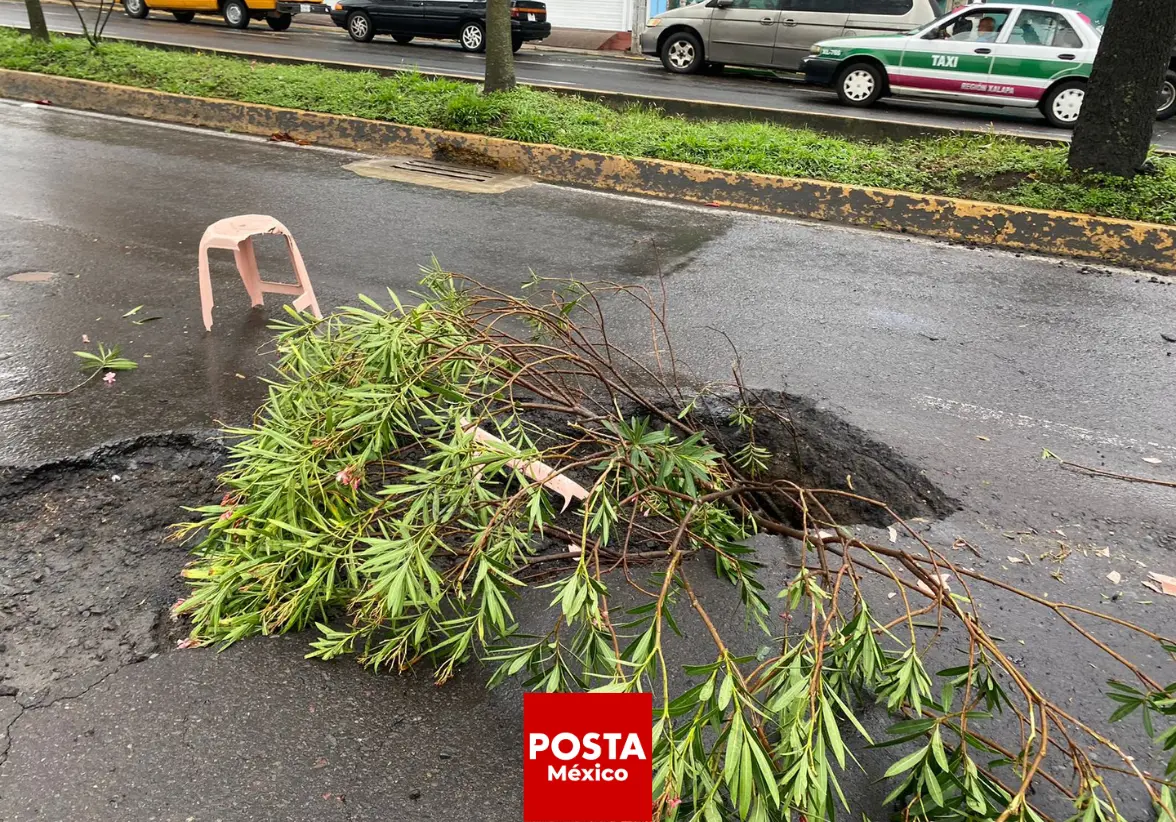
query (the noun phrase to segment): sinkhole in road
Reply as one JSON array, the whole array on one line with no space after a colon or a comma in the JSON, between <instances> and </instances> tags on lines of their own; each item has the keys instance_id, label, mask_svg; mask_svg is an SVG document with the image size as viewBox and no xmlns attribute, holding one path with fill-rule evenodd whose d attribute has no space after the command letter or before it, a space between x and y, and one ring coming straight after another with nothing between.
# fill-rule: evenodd
<instances>
[{"instance_id":1,"label":"sinkhole in road","mask_svg":"<svg viewBox=\"0 0 1176 822\"><path fill-rule=\"evenodd\" d=\"M228 453L215 432L145 435L115 443L79 456L28 468L0 468L0 697L17 695L34 701L77 677L92 677L173 648L187 627L172 620L169 607L187 591L178 574L190 559L188 548L168 539L170 525L191 518L184 508L218 501L218 477ZM899 516L938 518L953 512L958 505L900 454L850 423L802 398L775 391L757 391L743 397L772 412L759 414L750 431L772 454L768 475L812 488L846 489L887 502ZM694 401L694 416L715 446L731 454L750 434L730 424L736 398L707 395ZM825 501L831 515L842 524L888 525L886 511L848 498L829 497ZM536 416L529 421L555 429L561 423Z\"/></svg>"}]
</instances>

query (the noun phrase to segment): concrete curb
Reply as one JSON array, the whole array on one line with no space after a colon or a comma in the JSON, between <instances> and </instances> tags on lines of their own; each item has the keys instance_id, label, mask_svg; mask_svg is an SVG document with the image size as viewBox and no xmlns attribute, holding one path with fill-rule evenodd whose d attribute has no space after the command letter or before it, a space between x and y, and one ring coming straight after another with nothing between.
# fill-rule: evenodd
<instances>
[{"instance_id":1,"label":"concrete curb","mask_svg":"<svg viewBox=\"0 0 1176 822\"><path fill-rule=\"evenodd\" d=\"M315 144L367 152L451 160L529 176L543 181L617 192L658 197L918 235L942 240L1084 259L1176 275L1176 227L840 184L718 170L675 162L630 158L357 118L179 95L96 82L0 69L0 96L24 100L48 99L58 106L257 135L285 132Z\"/></svg>"}]
</instances>

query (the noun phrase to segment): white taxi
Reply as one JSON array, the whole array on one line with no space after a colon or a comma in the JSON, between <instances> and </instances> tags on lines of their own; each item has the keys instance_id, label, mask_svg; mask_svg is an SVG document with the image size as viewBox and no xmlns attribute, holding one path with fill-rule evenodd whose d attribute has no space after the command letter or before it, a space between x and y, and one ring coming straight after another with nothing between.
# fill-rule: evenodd
<instances>
[{"instance_id":1,"label":"white taxi","mask_svg":"<svg viewBox=\"0 0 1176 822\"><path fill-rule=\"evenodd\" d=\"M1052 126L1071 128L1077 121L1101 34L1086 15L1073 9L992 2L966 6L908 34L830 39L816 44L802 66L808 81L833 87L844 104L867 107L885 95L927 97L963 102L1039 109Z\"/></svg>"}]
</instances>

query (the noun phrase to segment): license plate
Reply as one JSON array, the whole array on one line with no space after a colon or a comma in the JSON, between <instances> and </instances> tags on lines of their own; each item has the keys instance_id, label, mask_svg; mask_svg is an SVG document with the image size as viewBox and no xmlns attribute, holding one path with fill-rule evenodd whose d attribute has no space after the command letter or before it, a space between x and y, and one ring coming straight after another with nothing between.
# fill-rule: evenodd
<instances>
[{"instance_id":1,"label":"license plate","mask_svg":"<svg viewBox=\"0 0 1176 822\"><path fill-rule=\"evenodd\" d=\"M531 13L527 14L527 20L530 22L535 22L537 18L535 14L529 14Z\"/></svg>"},{"instance_id":2,"label":"license plate","mask_svg":"<svg viewBox=\"0 0 1176 822\"><path fill-rule=\"evenodd\" d=\"M300 4L300 13L311 13L312 9L310 4Z\"/></svg>"}]
</instances>

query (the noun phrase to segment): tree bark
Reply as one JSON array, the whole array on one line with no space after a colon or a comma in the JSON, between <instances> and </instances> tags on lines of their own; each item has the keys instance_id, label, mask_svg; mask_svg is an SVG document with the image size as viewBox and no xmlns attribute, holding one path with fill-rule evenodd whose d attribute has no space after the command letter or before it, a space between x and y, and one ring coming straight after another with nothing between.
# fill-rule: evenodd
<instances>
[{"instance_id":1,"label":"tree bark","mask_svg":"<svg viewBox=\"0 0 1176 822\"><path fill-rule=\"evenodd\" d=\"M49 34L41 5L40 0L25 0L25 2L29 24L30 35L32 39L47 42L49 39Z\"/></svg>"},{"instance_id":2,"label":"tree bark","mask_svg":"<svg viewBox=\"0 0 1176 822\"><path fill-rule=\"evenodd\" d=\"M513 90L516 86L515 70L513 56L511 26L511 0L487 0L487 20L484 89L486 93L490 93Z\"/></svg>"},{"instance_id":3,"label":"tree bark","mask_svg":"<svg viewBox=\"0 0 1176 822\"><path fill-rule=\"evenodd\" d=\"M1154 127L1161 85L1171 57L1176 36L1176 3L1171 0L1115 0L1109 13L1069 152L1068 165L1075 171L1101 173L1129 178L1141 169L1146 159Z\"/></svg>"}]
</instances>

